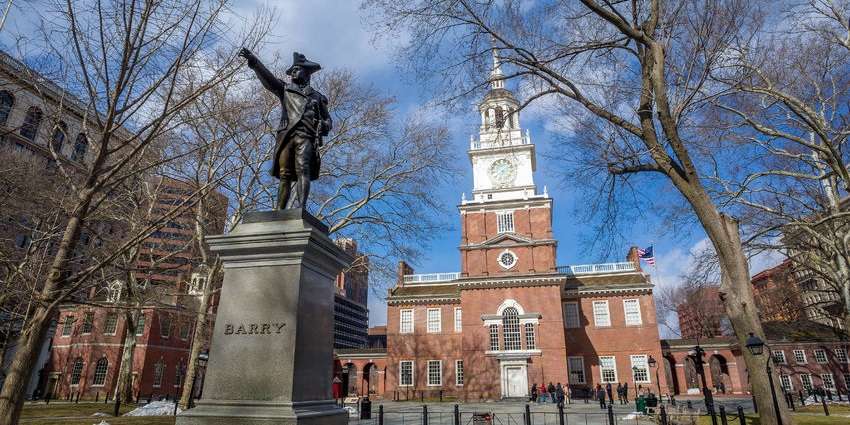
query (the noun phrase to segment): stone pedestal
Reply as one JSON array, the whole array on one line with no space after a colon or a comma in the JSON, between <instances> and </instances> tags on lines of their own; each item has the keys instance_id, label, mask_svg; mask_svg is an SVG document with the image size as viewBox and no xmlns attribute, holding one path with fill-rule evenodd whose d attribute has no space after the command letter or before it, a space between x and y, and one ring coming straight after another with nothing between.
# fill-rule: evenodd
<instances>
[{"instance_id":1,"label":"stone pedestal","mask_svg":"<svg viewBox=\"0 0 850 425\"><path fill-rule=\"evenodd\" d=\"M344 410L336 406L332 398L334 280L340 270L351 262L352 258L339 249L327 236L327 227L314 217L299 210L248 213L232 233L207 238L211 250L220 254L224 265L224 280L210 350L202 398L195 407L178 416L176 425L306 424L343 425L349 421Z\"/></svg>"}]
</instances>

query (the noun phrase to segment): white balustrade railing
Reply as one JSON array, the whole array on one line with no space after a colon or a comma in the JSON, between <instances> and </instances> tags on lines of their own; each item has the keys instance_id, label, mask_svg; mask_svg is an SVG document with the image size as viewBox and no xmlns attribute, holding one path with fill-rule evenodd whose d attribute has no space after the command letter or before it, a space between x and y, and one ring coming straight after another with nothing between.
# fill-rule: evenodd
<instances>
[{"instance_id":1,"label":"white balustrade railing","mask_svg":"<svg viewBox=\"0 0 850 425\"><path fill-rule=\"evenodd\" d=\"M474 140L470 141L470 149L473 150L486 149L499 147L510 146L526 145L530 144L530 136L522 136L518 139L514 139L507 141L498 140L490 142L482 142L479 140Z\"/></svg>"},{"instance_id":2,"label":"white balustrade railing","mask_svg":"<svg viewBox=\"0 0 850 425\"><path fill-rule=\"evenodd\" d=\"M576 265L560 266L556 269L560 273L570 275L581 275L609 273L635 271L637 270L634 263L630 262L618 262L614 263L606 263L596 264Z\"/></svg>"},{"instance_id":3,"label":"white balustrade railing","mask_svg":"<svg viewBox=\"0 0 850 425\"><path fill-rule=\"evenodd\" d=\"M460 274L459 272L446 272L444 273L414 274L408 275L404 275L403 278L404 283L428 283L443 282L457 280Z\"/></svg>"}]
</instances>

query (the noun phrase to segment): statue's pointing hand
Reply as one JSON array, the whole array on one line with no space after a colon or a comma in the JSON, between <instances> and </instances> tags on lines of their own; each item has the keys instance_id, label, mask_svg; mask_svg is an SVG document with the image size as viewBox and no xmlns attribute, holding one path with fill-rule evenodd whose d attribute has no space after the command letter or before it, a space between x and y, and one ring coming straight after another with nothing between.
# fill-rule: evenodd
<instances>
[{"instance_id":1,"label":"statue's pointing hand","mask_svg":"<svg viewBox=\"0 0 850 425\"><path fill-rule=\"evenodd\" d=\"M251 51L245 48L241 48L238 55L248 60L249 63L253 62L251 61L256 61L256 58Z\"/></svg>"}]
</instances>

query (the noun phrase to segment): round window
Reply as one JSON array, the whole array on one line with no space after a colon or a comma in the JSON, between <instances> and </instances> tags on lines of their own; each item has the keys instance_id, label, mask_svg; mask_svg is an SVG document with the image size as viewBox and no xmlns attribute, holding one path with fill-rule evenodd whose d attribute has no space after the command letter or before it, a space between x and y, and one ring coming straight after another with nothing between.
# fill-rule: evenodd
<instances>
[{"instance_id":1,"label":"round window","mask_svg":"<svg viewBox=\"0 0 850 425\"><path fill-rule=\"evenodd\" d=\"M498 260L499 264L504 268L509 269L516 265L517 259L516 255L510 251L504 251L499 255Z\"/></svg>"}]
</instances>

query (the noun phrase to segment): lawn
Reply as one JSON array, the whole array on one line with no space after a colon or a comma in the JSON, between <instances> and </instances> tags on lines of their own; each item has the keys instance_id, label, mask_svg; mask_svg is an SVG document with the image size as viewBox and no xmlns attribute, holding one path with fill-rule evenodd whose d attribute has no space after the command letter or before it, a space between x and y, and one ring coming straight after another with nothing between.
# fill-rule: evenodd
<instances>
[{"instance_id":1,"label":"lawn","mask_svg":"<svg viewBox=\"0 0 850 425\"><path fill-rule=\"evenodd\" d=\"M797 406L797 412L803 412L810 413L823 414L823 409L822 405L818 404L819 405L808 405L801 407ZM845 414L850 413L850 406L842 405L828 405L828 409L831 414L835 413L838 414Z\"/></svg>"},{"instance_id":2,"label":"lawn","mask_svg":"<svg viewBox=\"0 0 850 425\"><path fill-rule=\"evenodd\" d=\"M174 417L123 417L115 418L111 416L113 405L101 403L81 403L77 404L56 402L46 405L42 403L26 404L21 415L21 424L38 425L60 424L65 425L89 425L96 424L105 419L111 425L141 425L145 424L156 425L174 425ZM123 414L136 408L136 404L122 405L120 412ZM96 417L92 415L99 412L110 414L108 417Z\"/></svg>"},{"instance_id":3,"label":"lawn","mask_svg":"<svg viewBox=\"0 0 850 425\"><path fill-rule=\"evenodd\" d=\"M810 414L792 414L795 425L847 425L850 421L850 417L845 414L838 415L824 416L822 413L818 415ZM747 425L760 425L759 417L754 415L750 414L746 415L747 421ZM712 425L711 418L703 415L698 423L700 425ZM718 419L718 423L720 423L719 418Z\"/></svg>"}]
</instances>

